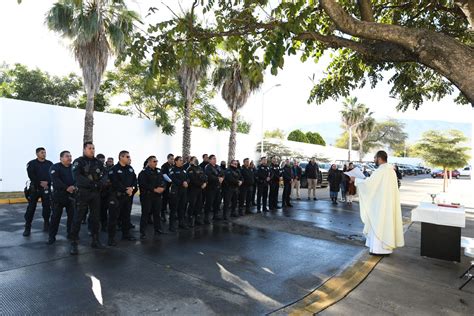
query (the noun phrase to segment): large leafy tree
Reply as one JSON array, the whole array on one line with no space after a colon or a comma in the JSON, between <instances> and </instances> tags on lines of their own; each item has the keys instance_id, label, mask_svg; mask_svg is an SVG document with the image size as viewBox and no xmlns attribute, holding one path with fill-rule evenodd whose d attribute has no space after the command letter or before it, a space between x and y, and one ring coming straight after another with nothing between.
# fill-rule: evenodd
<instances>
[{"instance_id":1,"label":"large leafy tree","mask_svg":"<svg viewBox=\"0 0 474 316\"><path fill-rule=\"evenodd\" d=\"M463 144L467 141L467 137L462 132L457 130L444 131L438 131L432 130L424 133L420 141L415 146L415 152L421 157L430 165L434 167L439 167L444 170L443 193L446 189L447 171L463 167L468 164L470 157L467 152L471 149Z\"/></svg>"},{"instance_id":2,"label":"large leafy tree","mask_svg":"<svg viewBox=\"0 0 474 316\"><path fill-rule=\"evenodd\" d=\"M259 89L263 81L263 76L262 67L258 64L244 64L240 59L234 57L219 62L213 73L213 81L215 86L221 88L221 94L228 107L232 114L231 119L231 124L229 140L228 157L229 164L235 157L236 140L238 119L238 112L246 103L251 93Z\"/></svg>"},{"instance_id":3,"label":"large leafy tree","mask_svg":"<svg viewBox=\"0 0 474 316\"><path fill-rule=\"evenodd\" d=\"M0 66L0 97L16 99L42 103L83 109L86 107L87 97L84 93L83 88L83 84L81 78L72 73L66 76L53 76L39 69L30 69L24 65L18 64L11 66L5 64ZM95 103L95 110L101 112L106 110L110 105L108 92L101 88L96 96Z\"/></svg>"},{"instance_id":4,"label":"large leafy tree","mask_svg":"<svg viewBox=\"0 0 474 316\"><path fill-rule=\"evenodd\" d=\"M84 85L87 96L83 141L93 141L93 124L94 98L99 90L102 78L106 68L109 57L114 54L118 55L123 52L134 30L134 22L139 21L138 15L126 7L124 0L58 0L48 12L46 18L46 23L49 29L59 33L63 37L71 40L71 47L82 70Z\"/></svg>"},{"instance_id":5,"label":"large leafy tree","mask_svg":"<svg viewBox=\"0 0 474 316\"><path fill-rule=\"evenodd\" d=\"M288 135L287 139L291 141L306 143L309 143L309 141L305 133L298 129L291 131Z\"/></svg>"},{"instance_id":6,"label":"large leafy tree","mask_svg":"<svg viewBox=\"0 0 474 316\"><path fill-rule=\"evenodd\" d=\"M314 132L308 131L307 133L306 131L306 136L310 144L313 144L325 146L326 144L326 143L324 139L318 132Z\"/></svg>"},{"instance_id":7,"label":"large leafy tree","mask_svg":"<svg viewBox=\"0 0 474 316\"><path fill-rule=\"evenodd\" d=\"M300 54L303 60L310 58L317 62L328 49L334 52L325 77L315 84L308 101L320 103L329 98L348 97L353 89L369 84L372 88L385 79L391 86L390 94L399 99L399 108L419 107L425 99L439 99L454 92L455 86L460 92L457 102L474 102L474 53L473 44L474 2L470 0L424 0L416 1L394 0L361 0L357 1L309 0L282 1L272 8L268 0L249 1L245 0L200 0L206 19L214 22L199 30L181 29L188 34L188 39L204 42L211 42L221 38L246 37L248 50L258 55L263 52L265 65L270 66L273 74L283 67L285 56ZM157 49L160 44L150 44Z\"/></svg>"}]
</instances>

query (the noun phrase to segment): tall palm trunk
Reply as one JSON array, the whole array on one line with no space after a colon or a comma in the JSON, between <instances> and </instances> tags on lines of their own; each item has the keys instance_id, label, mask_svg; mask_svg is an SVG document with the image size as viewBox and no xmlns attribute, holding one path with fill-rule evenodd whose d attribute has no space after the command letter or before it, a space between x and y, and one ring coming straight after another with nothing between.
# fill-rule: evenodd
<instances>
[{"instance_id":1,"label":"tall palm trunk","mask_svg":"<svg viewBox=\"0 0 474 316\"><path fill-rule=\"evenodd\" d=\"M359 147L359 161L362 162L364 155L365 154L363 148L363 144L364 142L360 139L358 139Z\"/></svg>"},{"instance_id":2,"label":"tall palm trunk","mask_svg":"<svg viewBox=\"0 0 474 316\"><path fill-rule=\"evenodd\" d=\"M233 106L232 114L232 118L230 132L229 143L228 160L228 164L230 164L231 160L235 159L236 140L237 126L237 119L238 113L237 109Z\"/></svg>"},{"instance_id":3,"label":"tall palm trunk","mask_svg":"<svg viewBox=\"0 0 474 316\"><path fill-rule=\"evenodd\" d=\"M93 140L93 133L94 119L93 115L94 109L94 104L95 94L94 92L89 90L87 93L87 100L85 112L84 129L83 141L84 143L89 141L92 142Z\"/></svg>"},{"instance_id":4,"label":"tall palm trunk","mask_svg":"<svg viewBox=\"0 0 474 316\"><path fill-rule=\"evenodd\" d=\"M186 156L190 156L191 146L191 114L192 100L190 99L186 99L185 104L184 112L183 125L183 130L182 151L183 157Z\"/></svg>"}]
</instances>

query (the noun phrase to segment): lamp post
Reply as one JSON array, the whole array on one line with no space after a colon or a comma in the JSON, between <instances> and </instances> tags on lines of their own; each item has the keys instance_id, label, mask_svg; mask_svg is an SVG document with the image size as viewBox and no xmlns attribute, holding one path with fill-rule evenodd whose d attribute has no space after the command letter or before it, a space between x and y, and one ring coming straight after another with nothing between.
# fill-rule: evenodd
<instances>
[{"instance_id":1,"label":"lamp post","mask_svg":"<svg viewBox=\"0 0 474 316\"><path fill-rule=\"evenodd\" d=\"M352 142L352 128L355 127L360 124L364 122L362 121L361 121L349 126L349 144L348 159L348 163L352 162L351 161Z\"/></svg>"},{"instance_id":2,"label":"lamp post","mask_svg":"<svg viewBox=\"0 0 474 316\"><path fill-rule=\"evenodd\" d=\"M264 145L263 147L264 141L264 100L265 94L269 92L271 90L276 87L280 87L282 85L280 84L275 84L265 91L263 92L262 96L261 115L261 140L260 157L263 157L263 153Z\"/></svg>"}]
</instances>

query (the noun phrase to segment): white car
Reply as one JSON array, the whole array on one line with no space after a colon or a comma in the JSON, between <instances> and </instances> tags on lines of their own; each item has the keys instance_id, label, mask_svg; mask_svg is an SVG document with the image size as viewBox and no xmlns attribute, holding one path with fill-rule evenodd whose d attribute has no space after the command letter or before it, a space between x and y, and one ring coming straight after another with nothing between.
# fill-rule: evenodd
<instances>
[{"instance_id":1,"label":"white car","mask_svg":"<svg viewBox=\"0 0 474 316\"><path fill-rule=\"evenodd\" d=\"M469 177L470 179L471 175L471 166L466 166L466 167L462 169L458 169L459 173L460 171L460 176L463 177Z\"/></svg>"}]
</instances>

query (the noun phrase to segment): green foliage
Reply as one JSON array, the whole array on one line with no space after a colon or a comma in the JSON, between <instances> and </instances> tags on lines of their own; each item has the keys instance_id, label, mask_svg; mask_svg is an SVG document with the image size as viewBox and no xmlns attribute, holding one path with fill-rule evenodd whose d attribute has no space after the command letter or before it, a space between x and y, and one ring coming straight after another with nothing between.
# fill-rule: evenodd
<instances>
[{"instance_id":1,"label":"green foliage","mask_svg":"<svg viewBox=\"0 0 474 316\"><path fill-rule=\"evenodd\" d=\"M284 130L280 129L274 129L276 130L268 131L268 130L264 132L264 138L270 138L285 139L285 134Z\"/></svg>"},{"instance_id":2,"label":"green foliage","mask_svg":"<svg viewBox=\"0 0 474 316\"><path fill-rule=\"evenodd\" d=\"M263 143L263 148L264 154L267 158L272 157L274 156L279 158L279 160L285 159L293 157L297 157L301 156L301 154L293 151L282 143L278 141L272 141L264 140ZM260 154L261 146L261 142L258 142L256 148L256 152Z\"/></svg>"},{"instance_id":3,"label":"green foliage","mask_svg":"<svg viewBox=\"0 0 474 316\"><path fill-rule=\"evenodd\" d=\"M326 144L325 140L323 138L320 134L316 132L310 132L309 130L306 134L307 139L310 144L315 144L325 146Z\"/></svg>"},{"instance_id":4,"label":"green foliage","mask_svg":"<svg viewBox=\"0 0 474 316\"><path fill-rule=\"evenodd\" d=\"M463 145L468 139L462 132L457 130L439 131L432 130L424 133L420 141L415 146L415 153L430 165L434 167L439 167L445 170L452 170L463 167L468 164L470 157L467 152L471 149Z\"/></svg>"},{"instance_id":5,"label":"green foliage","mask_svg":"<svg viewBox=\"0 0 474 316\"><path fill-rule=\"evenodd\" d=\"M82 83L79 77L73 74L64 77L52 76L38 69L30 70L26 66L19 64L15 64L12 68L6 65L0 66L0 96L10 98L28 101L71 107L77 107L78 103L78 98L82 91Z\"/></svg>"},{"instance_id":6,"label":"green foliage","mask_svg":"<svg viewBox=\"0 0 474 316\"><path fill-rule=\"evenodd\" d=\"M287 139L291 141L306 143L309 143L309 141L305 133L298 129L296 129L289 133Z\"/></svg>"},{"instance_id":7,"label":"green foliage","mask_svg":"<svg viewBox=\"0 0 474 316\"><path fill-rule=\"evenodd\" d=\"M15 64L12 68L5 64L0 67L0 96L15 99L69 107L85 109L87 98L83 90L83 84L81 78L72 73L63 77L53 76L39 69L32 70L21 64ZM102 112L106 110L110 105L108 91L101 88L95 98L95 110Z\"/></svg>"},{"instance_id":8,"label":"green foliage","mask_svg":"<svg viewBox=\"0 0 474 316\"><path fill-rule=\"evenodd\" d=\"M303 61L311 59L316 62L325 54L331 56L331 61L325 72L325 77L315 82L307 102L321 103L330 98L349 97L351 91L368 85L372 88L385 80L391 87L390 95L400 100L397 107L404 109L410 106L417 108L427 99L437 100L454 92L454 86L440 74L417 61L400 62L387 56L395 49L400 49L400 45L393 45L387 49L380 46L373 48L372 44L385 44L367 38L351 36L336 29L334 23L317 1L298 0L273 2L266 0L253 1L243 0L204 0L198 1L203 13L201 20L211 22L194 27L183 18L159 23L150 27L148 34L140 37L134 44L134 48L144 56L146 52L163 55L168 58L157 58L157 64L165 68L170 64L169 60L180 55L166 43L180 40L188 44L211 51L225 40L229 46L236 48L246 61L259 60L275 75L284 67L286 56L299 55ZM373 21L378 23L416 29L431 30L456 40L461 43L471 47L474 42L468 21L453 0L390 1L376 0L370 1L373 12ZM356 1L337 1L348 14L360 19L361 11ZM461 94L455 102L467 102ZM361 46L370 48L367 50L358 50Z\"/></svg>"}]
</instances>

